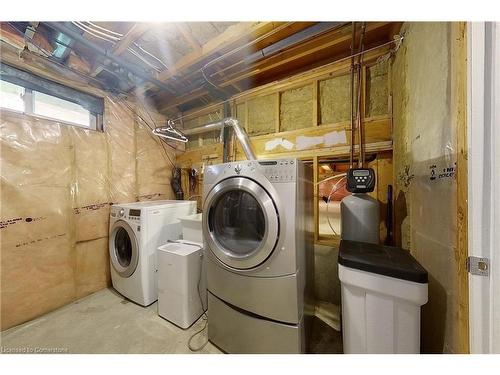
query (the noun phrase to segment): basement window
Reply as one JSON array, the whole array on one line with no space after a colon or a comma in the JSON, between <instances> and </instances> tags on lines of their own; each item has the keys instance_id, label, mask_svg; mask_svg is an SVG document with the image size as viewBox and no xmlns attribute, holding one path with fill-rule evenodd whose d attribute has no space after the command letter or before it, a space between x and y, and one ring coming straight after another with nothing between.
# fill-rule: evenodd
<instances>
[{"instance_id":1,"label":"basement window","mask_svg":"<svg viewBox=\"0 0 500 375\"><path fill-rule=\"evenodd\" d=\"M59 122L88 129L102 131L103 99L40 77L5 64L1 64L0 87L0 107L5 109L23 113L27 115Z\"/></svg>"},{"instance_id":2,"label":"basement window","mask_svg":"<svg viewBox=\"0 0 500 375\"><path fill-rule=\"evenodd\" d=\"M13 84L9 82L4 81L0 81L0 107L20 112L24 112L25 106L23 97L25 93L24 87Z\"/></svg>"},{"instance_id":3,"label":"basement window","mask_svg":"<svg viewBox=\"0 0 500 375\"><path fill-rule=\"evenodd\" d=\"M88 110L77 104L52 96L40 92L32 91L33 99L33 114L45 118L58 120L83 127L95 129L96 118Z\"/></svg>"}]
</instances>

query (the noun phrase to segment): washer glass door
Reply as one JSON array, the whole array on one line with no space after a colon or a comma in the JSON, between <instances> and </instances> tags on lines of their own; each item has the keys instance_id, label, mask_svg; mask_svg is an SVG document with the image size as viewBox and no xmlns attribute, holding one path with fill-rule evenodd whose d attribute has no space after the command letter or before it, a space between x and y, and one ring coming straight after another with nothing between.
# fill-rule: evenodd
<instances>
[{"instance_id":1,"label":"washer glass door","mask_svg":"<svg viewBox=\"0 0 500 375\"><path fill-rule=\"evenodd\" d=\"M213 188L207 197L207 214L204 219L205 233L210 233L207 239L210 248L219 260L229 267L239 269L246 269L256 267L268 258L274 249L278 238L279 230L279 220L277 211L269 195L260 185L253 181L242 177L226 179Z\"/></svg>"},{"instance_id":2,"label":"washer glass door","mask_svg":"<svg viewBox=\"0 0 500 375\"><path fill-rule=\"evenodd\" d=\"M211 210L212 217L210 222L213 234L221 245L236 255L243 256L250 254L259 247L264 237L265 231L265 227L264 214L258 202L251 194L241 190L231 190L220 197Z\"/></svg>"},{"instance_id":3,"label":"washer glass door","mask_svg":"<svg viewBox=\"0 0 500 375\"><path fill-rule=\"evenodd\" d=\"M130 225L124 221L120 220L114 224L109 240L109 246L111 262L113 267L118 274L123 277L128 277L134 273L138 263L138 249L136 237Z\"/></svg>"}]
</instances>

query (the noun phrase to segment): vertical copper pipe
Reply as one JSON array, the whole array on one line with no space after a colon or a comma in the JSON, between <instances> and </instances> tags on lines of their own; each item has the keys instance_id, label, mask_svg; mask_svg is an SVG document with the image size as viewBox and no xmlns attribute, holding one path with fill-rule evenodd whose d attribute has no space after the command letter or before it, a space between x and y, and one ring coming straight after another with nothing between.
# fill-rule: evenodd
<instances>
[{"instance_id":1,"label":"vertical copper pipe","mask_svg":"<svg viewBox=\"0 0 500 375\"><path fill-rule=\"evenodd\" d=\"M351 60L350 75L351 73L350 80L350 94L351 98L350 102L351 106L350 123L350 168L353 168L354 158L354 67L354 59L355 59L354 55L356 26L355 22L352 22L352 29L351 52Z\"/></svg>"},{"instance_id":2,"label":"vertical copper pipe","mask_svg":"<svg viewBox=\"0 0 500 375\"><path fill-rule=\"evenodd\" d=\"M367 25L363 21L361 28L361 33L359 49L358 61L357 66L358 77L358 82L357 111L357 124L358 136L359 150L358 167L363 169L364 163L364 154L363 139L362 120L361 122L362 117L361 110L362 112L361 100L362 88L361 90L362 80L362 68L364 45L363 43L365 34L365 27Z\"/></svg>"}]
</instances>

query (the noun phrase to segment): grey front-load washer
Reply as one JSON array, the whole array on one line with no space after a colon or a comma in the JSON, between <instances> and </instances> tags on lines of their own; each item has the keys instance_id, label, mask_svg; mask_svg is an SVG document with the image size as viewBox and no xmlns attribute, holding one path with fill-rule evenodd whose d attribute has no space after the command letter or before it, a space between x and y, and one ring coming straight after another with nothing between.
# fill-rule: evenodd
<instances>
[{"instance_id":1,"label":"grey front-load washer","mask_svg":"<svg viewBox=\"0 0 500 375\"><path fill-rule=\"evenodd\" d=\"M313 253L313 208L312 168L296 159L256 160L227 163L206 167L204 173L203 233L205 245L209 309L208 314L208 333L210 341L224 351L231 353L301 353L306 351L306 340L310 316L313 310L311 297Z\"/></svg>"}]
</instances>

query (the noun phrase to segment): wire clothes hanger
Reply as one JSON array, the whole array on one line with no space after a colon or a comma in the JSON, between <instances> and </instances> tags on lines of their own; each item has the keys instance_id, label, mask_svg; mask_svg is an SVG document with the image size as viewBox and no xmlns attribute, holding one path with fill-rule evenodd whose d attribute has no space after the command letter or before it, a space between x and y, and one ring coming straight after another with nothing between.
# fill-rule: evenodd
<instances>
[{"instance_id":1,"label":"wire clothes hanger","mask_svg":"<svg viewBox=\"0 0 500 375\"><path fill-rule=\"evenodd\" d=\"M159 127L155 128L152 130L153 134L154 134L162 138L178 141L185 143L189 140L188 139L182 132L177 129L173 128L174 122L171 120L167 120L167 124L164 126Z\"/></svg>"}]
</instances>

